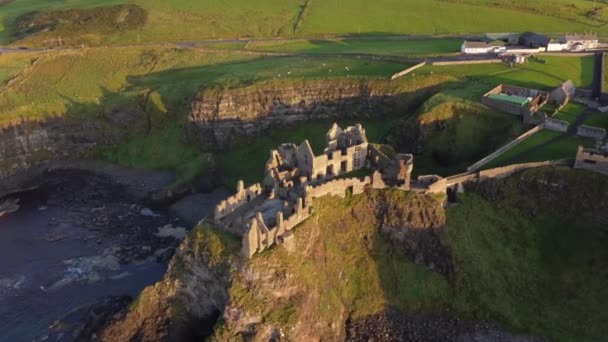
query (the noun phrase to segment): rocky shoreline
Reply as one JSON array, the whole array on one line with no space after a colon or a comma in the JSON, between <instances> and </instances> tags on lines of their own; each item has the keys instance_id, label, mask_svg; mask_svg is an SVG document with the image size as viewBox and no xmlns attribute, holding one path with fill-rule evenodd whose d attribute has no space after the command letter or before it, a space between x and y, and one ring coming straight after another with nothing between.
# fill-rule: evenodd
<instances>
[{"instance_id":1,"label":"rocky shoreline","mask_svg":"<svg viewBox=\"0 0 608 342\"><path fill-rule=\"evenodd\" d=\"M199 220L212 210L215 196L211 196L206 205L200 206L198 201L185 199L179 203L178 210L171 209L169 205L154 205L153 196L167 188L175 179L171 173L131 169L103 163L81 161L56 164L25 179L23 192L15 192L0 203L6 203L6 215L0 219L0 247L7 246L0 253L3 260L0 264L0 303L6 308L11 307L11 311L0 310L0 340L7 339L30 340L35 336L33 331L20 336L22 330L38 330L38 336L45 332L27 326L28 319L38 324L48 320L52 312L63 313L55 316L50 335L45 340L77 340L80 334L96 330L105 317L125 308L131 300L124 299L137 295L145 286L160 280L170 260L193 222ZM36 308L36 301L48 301L52 308ZM21 203L21 209L15 208L17 202ZM36 246L32 251L24 246ZM61 299L69 294L75 297ZM206 198L204 193L197 198Z\"/></svg>"}]
</instances>

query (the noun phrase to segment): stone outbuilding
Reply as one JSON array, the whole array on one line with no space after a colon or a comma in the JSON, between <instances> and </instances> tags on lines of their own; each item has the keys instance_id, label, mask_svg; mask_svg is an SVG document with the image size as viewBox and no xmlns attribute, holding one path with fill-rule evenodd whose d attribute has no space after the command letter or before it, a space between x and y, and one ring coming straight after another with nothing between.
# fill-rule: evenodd
<instances>
[{"instance_id":1,"label":"stone outbuilding","mask_svg":"<svg viewBox=\"0 0 608 342\"><path fill-rule=\"evenodd\" d=\"M575 97L576 88L571 80L567 80L556 88L550 93L550 101L559 107L561 107L565 105Z\"/></svg>"},{"instance_id":2,"label":"stone outbuilding","mask_svg":"<svg viewBox=\"0 0 608 342\"><path fill-rule=\"evenodd\" d=\"M530 48L534 48L547 47L550 41L550 39L548 36L539 34L532 32L526 32L521 34L519 38L519 45L525 46Z\"/></svg>"}]
</instances>

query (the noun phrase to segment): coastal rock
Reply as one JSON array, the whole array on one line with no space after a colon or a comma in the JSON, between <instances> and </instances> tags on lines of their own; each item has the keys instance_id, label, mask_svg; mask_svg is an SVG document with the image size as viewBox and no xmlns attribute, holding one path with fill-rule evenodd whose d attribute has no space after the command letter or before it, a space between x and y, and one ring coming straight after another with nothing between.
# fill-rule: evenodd
<instances>
[{"instance_id":1,"label":"coastal rock","mask_svg":"<svg viewBox=\"0 0 608 342\"><path fill-rule=\"evenodd\" d=\"M15 198L16 199L9 199L5 200L2 202L0 202L0 217L6 214L9 214L18 211L20 207L18 203L19 203L19 199Z\"/></svg>"}]
</instances>

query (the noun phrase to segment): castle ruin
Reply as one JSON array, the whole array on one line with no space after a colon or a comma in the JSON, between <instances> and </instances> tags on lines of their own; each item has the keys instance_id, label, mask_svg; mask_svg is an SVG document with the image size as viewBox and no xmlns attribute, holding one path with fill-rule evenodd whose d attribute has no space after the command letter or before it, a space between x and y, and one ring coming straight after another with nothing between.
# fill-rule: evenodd
<instances>
[{"instance_id":1,"label":"castle ruin","mask_svg":"<svg viewBox=\"0 0 608 342\"><path fill-rule=\"evenodd\" d=\"M242 255L250 257L276 244L282 244L293 238L291 230L311 215L313 198L329 195L344 197L346 193L359 194L369 187L377 189L391 187L425 193L446 191L445 179L438 176L421 177L412 182L413 158L412 154L396 154L383 150L382 146L370 144L367 139L365 129L359 124L343 129L334 123L326 135L327 144L322 154L315 155L307 139L299 145L286 143L271 151L265 167L264 181L245 188L242 181L238 181L236 193L222 201L216 207L214 213L214 222L224 229L242 237ZM362 169L369 170L371 174L363 177L348 177L349 173Z\"/></svg>"}]
</instances>

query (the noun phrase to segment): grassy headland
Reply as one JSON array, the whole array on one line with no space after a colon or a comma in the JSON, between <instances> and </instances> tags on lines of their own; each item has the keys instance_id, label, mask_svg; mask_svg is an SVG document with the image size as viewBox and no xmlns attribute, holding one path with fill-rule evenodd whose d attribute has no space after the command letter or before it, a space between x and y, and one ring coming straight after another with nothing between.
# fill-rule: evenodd
<instances>
[{"instance_id":1,"label":"grassy headland","mask_svg":"<svg viewBox=\"0 0 608 342\"><path fill-rule=\"evenodd\" d=\"M247 315L263 317L262 322L307 336L339 334L326 324L314 325L318 322L340 322L346 318L357 319L384 309L388 305L410 312L448 312L460 318L495 322L505 329L544 337L558 341L601 339L606 333L607 303L605 231L597 220L600 207L606 208L606 178L599 175L562 168L528 170L509 178L480 184L469 193L459 198L459 205L443 210L433 198L394 191L383 191L346 198L327 197L316 200L314 217L295 229L295 247L291 249L277 246L250 260L248 271L261 276L252 280L236 276L230 291L232 306ZM409 228L423 235L416 219L431 220L423 224L445 224L445 229L437 233L439 245L420 247L430 254L448 249L453 262L453 272L446 275L434 271L425 263L415 263L407 251L417 248L401 240L392 240L379 232L378 203L383 203L406 219ZM224 326L217 334L221 337L230 327ZM559 178L559 190L552 182ZM395 227L405 232L407 227Z\"/></svg>"}]
</instances>

